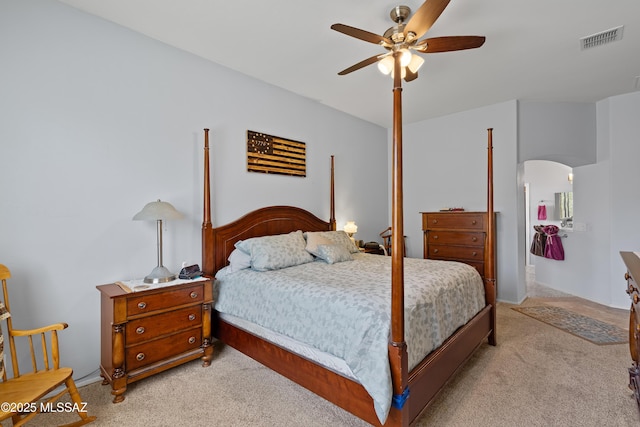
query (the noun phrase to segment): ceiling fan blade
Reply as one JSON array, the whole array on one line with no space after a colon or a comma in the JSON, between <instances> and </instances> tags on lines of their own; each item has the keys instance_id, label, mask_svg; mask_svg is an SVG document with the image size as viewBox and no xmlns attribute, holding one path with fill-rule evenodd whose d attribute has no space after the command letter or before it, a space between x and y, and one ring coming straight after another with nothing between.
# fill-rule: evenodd
<instances>
[{"instance_id":1,"label":"ceiling fan blade","mask_svg":"<svg viewBox=\"0 0 640 427\"><path fill-rule=\"evenodd\" d=\"M393 43L389 39L379 35L370 32L346 25L340 23L331 25L331 29L342 33L359 39L365 41L376 44L385 44L392 45Z\"/></svg>"},{"instance_id":2,"label":"ceiling fan blade","mask_svg":"<svg viewBox=\"0 0 640 427\"><path fill-rule=\"evenodd\" d=\"M433 53L444 52L477 48L483 45L485 41L485 36L446 36L444 37L439 37L429 38L422 40L415 45L414 49L424 53Z\"/></svg>"},{"instance_id":3,"label":"ceiling fan blade","mask_svg":"<svg viewBox=\"0 0 640 427\"><path fill-rule=\"evenodd\" d=\"M372 57L371 57L360 62L339 72L338 75L345 75L354 71L372 64L376 62L380 59L381 55L377 55Z\"/></svg>"},{"instance_id":4,"label":"ceiling fan blade","mask_svg":"<svg viewBox=\"0 0 640 427\"><path fill-rule=\"evenodd\" d=\"M412 72L407 66L406 71L405 82L410 82L418 78L418 74L417 72Z\"/></svg>"},{"instance_id":5,"label":"ceiling fan blade","mask_svg":"<svg viewBox=\"0 0 640 427\"><path fill-rule=\"evenodd\" d=\"M414 39L422 37L431 27L447 6L450 0L426 0L419 8L409 20L405 27L404 32L405 38L410 32L415 33Z\"/></svg>"}]
</instances>

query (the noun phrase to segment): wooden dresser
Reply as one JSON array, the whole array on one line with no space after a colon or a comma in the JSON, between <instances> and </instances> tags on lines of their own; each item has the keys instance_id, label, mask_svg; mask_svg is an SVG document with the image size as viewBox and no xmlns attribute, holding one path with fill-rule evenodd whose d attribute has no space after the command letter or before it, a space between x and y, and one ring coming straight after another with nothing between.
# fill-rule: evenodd
<instances>
[{"instance_id":1,"label":"wooden dresser","mask_svg":"<svg viewBox=\"0 0 640 427\"><path fill-rule=\"evenodd\" d=\"M620 252L622 258L627 268L625 275L626 285L626 291L631 299L629 326L629 347L632 360L632 366L629 370L629 388L633 390L638 407L640 408L640 298L638 284L640 281L640 258L633 252Z\"/></svg>"},{"instance_id":2,"label":"wooden dresser","mask_svg":"<svg viewBox=\"0 0 640 427\"><path fill-rule=\"evenodd\" d=\"M475 267L483 278L485 277L486 263L485 255L487 251L486 245L487 221L487 212L445 211L447 212L422 212L422 228L424 235L424 242L423 257L427 259L447 260L464 262Z\"/></svg>"},{"instance_id":3,"label":"wooden dresser","mask_svg":"<svg viewBox=\"0 0 640 427\"><path fill-rule=\"evenodd\" d=\"M108 284L97 287L101 294L101 375L104 379L103 384L111 384L114 404L122 401L128 384L200 357L204 366L209 366L213 353L211 342L211 311L213 303L212 281L208 279L194 280L177 280L164 285L152 285L149 289L134 292L117 284Z\"/></svg>"}]
</instances>

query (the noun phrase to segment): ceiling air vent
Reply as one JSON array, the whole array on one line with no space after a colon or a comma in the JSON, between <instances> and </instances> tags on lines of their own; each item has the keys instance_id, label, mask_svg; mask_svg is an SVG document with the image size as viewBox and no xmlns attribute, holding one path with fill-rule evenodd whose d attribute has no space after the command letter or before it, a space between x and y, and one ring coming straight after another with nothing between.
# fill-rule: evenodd
<instances>
[{"instance_id":1,"label":"ceiling air vent","mask_svg":"<svg viewBox=\"0 0 640 427\"><path fill-rule=\"evenodd\" d=\"M582 50L598 46L622 39L623 31L624 26L620 26L605 31L581 38L581 48Z\"/></svg>"}]
</instances>

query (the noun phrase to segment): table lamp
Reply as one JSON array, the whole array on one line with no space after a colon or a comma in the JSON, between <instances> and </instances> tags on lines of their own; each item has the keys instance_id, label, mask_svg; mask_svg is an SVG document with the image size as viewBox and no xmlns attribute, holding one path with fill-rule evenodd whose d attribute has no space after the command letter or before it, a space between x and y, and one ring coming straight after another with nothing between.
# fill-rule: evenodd
<instances>
[{"instance_id":1,"label":"table lamp","mask_svg":"<svg viewBox=\"0 0 640 427\"><path fill-rule=\"evenodd\" d=\"M159 198L158 201L147 203L144 208L133 217L133 220L155 220L157 223L157 256L158 264L149 275L144 278L144 283L165 283L176 279L176 274L170 272L163 264L162 257L163 253L162 244L162 220L169 220L180 219L184 216L174 208L170 203L161 201Z\"/></svg>"},{"instance_id":2,"label":"table lamp","mask_svg":"<svg viewBox=\"0 0 640 427\"><path fill-rule=\"evenodd\" d=\"M357 226L354 221L348 221L345 225L343 229L347 234L348 234L352 241L354 241L353 235L357 232Z\"/></svg>"}]
</instances>

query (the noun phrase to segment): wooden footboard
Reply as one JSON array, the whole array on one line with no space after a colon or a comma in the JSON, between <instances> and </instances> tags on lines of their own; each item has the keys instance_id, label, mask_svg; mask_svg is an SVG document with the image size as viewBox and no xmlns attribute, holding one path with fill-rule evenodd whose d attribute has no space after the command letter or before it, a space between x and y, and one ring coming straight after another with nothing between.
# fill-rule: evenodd
<instances>
[{"instance_id":1,"label":"wooden footboard","mask_svg":"<svg viewBox=\"0 0 640 427\"><path fill-rule=\"evenodd\" d=\"M214 336L223 342L271 369L373 425L380 426L371 397L359 383L331 371L305 358L217 318L214 328ZM437 395L437 394L491 332L491 306L487 306L470 321L444 342L442 346L434 351L409 373L409 393L408 403L409 423L414 423ZM403 426L400 411L392 407L388 418L384 426Z\"/></svg>"}]
</instances>

